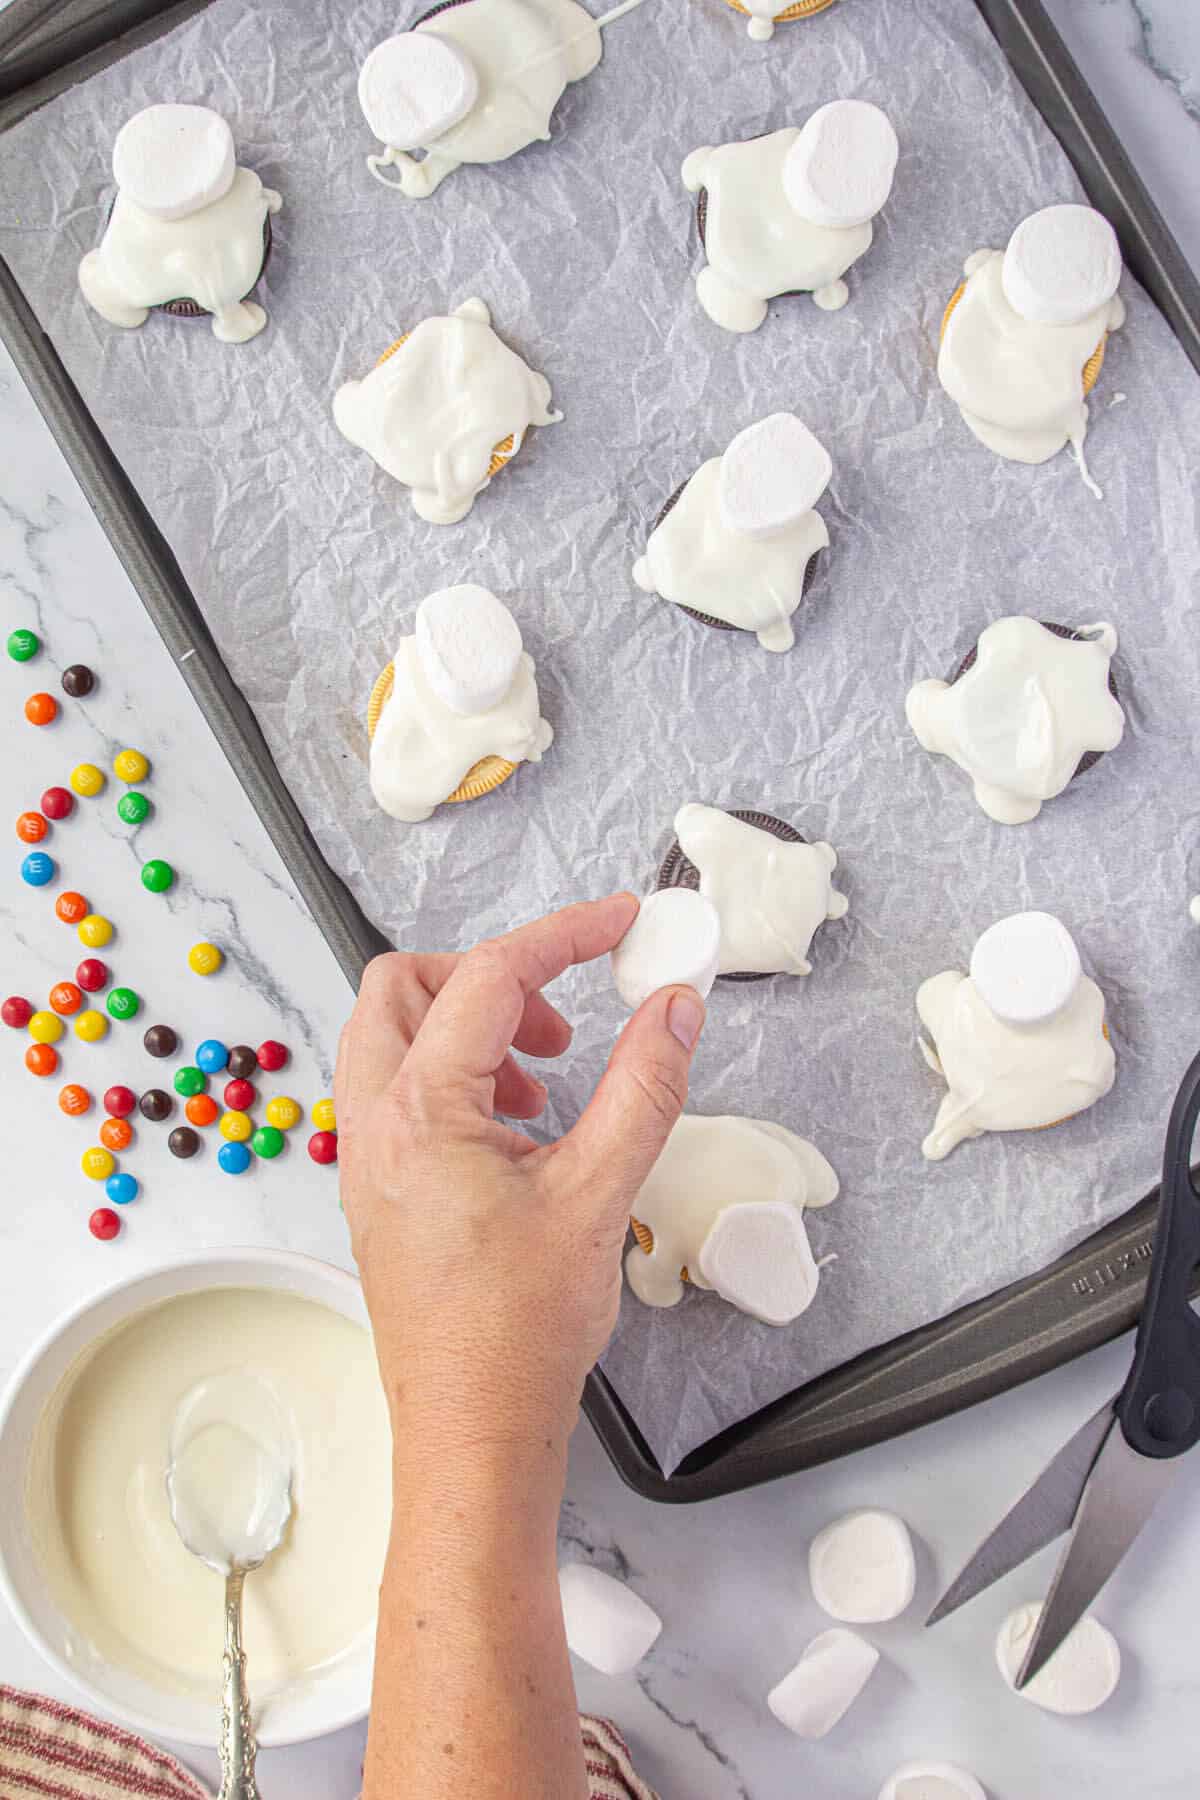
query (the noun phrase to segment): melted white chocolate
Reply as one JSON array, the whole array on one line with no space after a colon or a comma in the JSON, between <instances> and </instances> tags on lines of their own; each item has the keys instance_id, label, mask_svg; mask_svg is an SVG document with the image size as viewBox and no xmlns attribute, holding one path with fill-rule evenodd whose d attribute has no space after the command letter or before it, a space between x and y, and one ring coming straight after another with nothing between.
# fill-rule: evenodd
<instances>
[{"instance_id":1,"label":"melted white chocolate","mask_svg":"<svg viewBox=\"0 0 1200 1800\"><path fill-rule=\"evenodd\" d=\"M948 970L926 981L917 992L917 1011L930 1039L920 1045L930 1067L945 1078L949 1091L941 1103L933 1129L921 1147L928 1160L941 1160L961 1142L988 1132L1036 1129L1060 1123L1089 1108L1111 1090L1115 1079L1115 1056L1104 1031L1105 999L1093 980L1082 976L1070 1000L1055 1016L1032 1027L1002 1023L985 1003L970 976Z\"/></svg>"},{"instance_id":2,"label":"melted white chocolate","mask_svg":"<svg viewBox=\"0 0 1200 1800\"><path fill-rule=\"evenodd\" d=\"M1034 619L1015 616L996 621L980 635L975 663L953 683L931 678L914 685L907 698L905 713L923 749L950 757L973 781L976 801L989 817L1003 824L1020 824L1036 818L1044 802L1065 790L1085 753L1110 751L1122 741L1125 717L1109 686L1111 659L1117 645L1117 632L1107 622L1084 626L1082 639L1061 638Z\"/></svg>"},{"instance_id":3,"label":"melted white chocolate","mask_svg":"<svg viewBox=\"0 0 1200 1800\"><path fill-rule=\"evenodd\" d=\"M448 316L435 316L420 323L407 340L362 380L345 382L333 399L334 419L345 438L368 452L381 468L412 490L413 509L430 523L453 524L465 518L490 479L489 469L497 447L511 436L515 455L529 428L559 422L563 416L552 409L550 384L501 341L491 327L489 310L481 299L469 299Z\"/></svg>"},{"instance_id":4,"label":"melted white chocolate","mask_svg":"<svg viewBox=\"0 0 1200 1800\"><path fill-rule=\"evenodd\" d=\"M268 318L263 308L245 298L257 282L263 262L265 219L282 207L282 196L264 186L255 172L239 167L227 192L220 198L180 218L162 219L142 210L123 192L119 192L100 246L83 257L78 273L80 287L89 304L108 322L128 329L142 326L151 308L182 297L192 299L212 314L212 331L222 342L245 343L263 329Z\"/></svg>"},{"instance_id":5,"label":"melted white chocolate","mask_svg":"<svg viewBox=\"0 0 1200 1800\"><path fill-rule=\"evenodd\" d=\"M657 1163L634 1202L634 1216L654 1234L654 1249L649 1255L635 1245L626 1259L626 1275L633 1293L648 1306L673 1307L683 1298L682 1269L697 1288L710 1288L701 1268L703 1248L718 1218L736 1206L775 1203L793 1207L797 1214L829 1205L838 1195L838 1177L813 1144L770 1122L734 1117L702 1117L686 1114L677 1122Z\"/></svg>"},{"instance_id":6,"label":"melted white chocolate","mask_svg":"<svg viewBox=\"0 0 1200 1800\"><path fill-rule=\"evenodd\" d=\"M692 802L679 810L673 823L681 849L700 872L700 892L716 906L721 922L719 973L781 973L805 976L812 972L808 956L813 937L823 922L843 917L849 908L846 897L833 888L831 877L838 858L829 843L788 843L717 808Z\"/></svg>"},{"instance_id":7,"label":"melted white chocolate","mask_svg":"<svg viewBox=\"0 0 1200 1800\"><path fill-rule=\"evenodd\" d=\"M1119 295L1071 325L1037 325L1015 312L1005 295L1002 281L1004 253L982 249L966 260L966 286L947 323L938 358L938 377L976 437L999 456L1030 464L1044 463L1070 443L1086 484L1099 497L1101 492L1087 471L1083 450L1089 415L1083 392L1083 369L1106 335L1124 323L1125 309Z\"/></svg>"}]
</instances>

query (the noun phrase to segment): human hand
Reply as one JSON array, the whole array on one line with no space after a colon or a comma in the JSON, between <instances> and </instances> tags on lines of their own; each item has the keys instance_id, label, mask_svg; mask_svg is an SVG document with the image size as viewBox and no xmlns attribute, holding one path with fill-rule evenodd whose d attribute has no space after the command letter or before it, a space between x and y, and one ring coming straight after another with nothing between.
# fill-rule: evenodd
<instances>
[{"instance_id":1,"label":"human hand","mask_svg":"<svg viewBox=\"0 0 1200 1800\"><path fill-rule=\"evenodd\" d=\"M433 1454L438 1433L467 1434L477 1445L563 1447L574 1424L583 1381L611 1336L619 1305L622 1251L631 1206L685 1103L692 1054L704 1022L704 1005L690 987L664 989L650 997L625 1027L587 1111L559 1142L542 1147L495 1115L530 1121L543 1111L547 1092L510 1054L553 1059L568 1049L572 1028L540 991L568 968L611 952L637 915L634 898L620 895L567 908L460 955L385 955L369 964L354 1013L342 1036L335 1085L343 1201L371 1315L394 1425L400 1408L407 1437L417 1416L423 1448Z\"/></svg>"}]
</instances>

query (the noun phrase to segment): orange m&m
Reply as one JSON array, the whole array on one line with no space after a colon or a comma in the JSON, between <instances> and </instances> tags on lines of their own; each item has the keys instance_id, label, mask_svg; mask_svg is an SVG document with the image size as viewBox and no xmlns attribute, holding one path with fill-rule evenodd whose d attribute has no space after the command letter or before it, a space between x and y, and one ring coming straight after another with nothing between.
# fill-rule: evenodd
<instances>
[{"instance_id":1,"label":"orange m&m","mask_svg":"<svg viewBox=\"0 0 1200 1800\"><path fill-rule=\"evenodd\" d=\"M133 1129L127 1120L108 1116L103 1122L99 1131L100 1142L107 1149L114 1152L126 1149L133 1140Z\"/></svg>"},{"instance_id":2,"label":"orange m&m","mask_svg":"<svg viewBox=\"0 0 1200 1800\"><path fill-rule=\"evenodd\" d=\"M83 1003L83 992L74 982L64 980L58 983L51 989L49 997L50 1004L55 1013L64 1016L70 1016L77 1012Z\"/></svg>"},{"instance_id":3,"label":"orange m&m","mask_svg":"<svg viewBox=\"0 0 1200 1800\"><path fill-rule=\"evenodd\" d=\"M215 1101L210 1095L201 1093L188 1099L185 1110L188 1119L194 1126L205 1127L210 1126L217 1118L220 1109Z\"/></svg>"},{"instance_id":4,"label":"orange m&m","mask_svg":"<svg viewBox=\"0 0 1200 1800\"><path fill-rule=\"evenodd\" d=\"M82 894L74 891L66 891L59 895L55 903L56 916L67 924L77 925L90 913L90 904Z\"/></svg>"},{"instance_id":5,"label":"orange m&m","mask_svg":"<svg viewBox=\"0 0 1200 1800\"><path fill-rule=\"evenodd\" d=\"M46 1043L35 1042L26 1050L25 1061L27 1069L36 1076L47 1077L54 1074L58 1067L59 1061L58 1054L52 1046Z\"/></svg>"},{"instance_id":6,"label":"orange m&m","mask_svg":"<svg viewBox=\"0 0 1200 1800\"><path fill-rule=\"evenodd\" d=\"M92 1095L83 1085L71 1083L65 1086L60 1092L58 1102L61 1110L69 1116L81 1116L89 1110L92 1104Z\"/></svg>"},{"instance_id":7,"label":"orange m&m","mask_svg":"<svg viewBox=\"0 0 1200 1800\"><path fill-rule=\"evenodd\" d=\"M38 726L48 725L56 718L58 710L57 702L50 694L43 692L33 694L26 702L24 710L27 721Z\"/></svg>"},{"instance_id":8,"label":"orange m&m","mask_svg":"<svg viewBox=\"0 0 1200 1800\"><path fill-rule=\"evenodd\" d=\"M49 827L47 820L39 811L27 811L20 814L16 822L16 832L19 839L27 843L38 843L46 837Z\"/></svg>"}]
</instances>

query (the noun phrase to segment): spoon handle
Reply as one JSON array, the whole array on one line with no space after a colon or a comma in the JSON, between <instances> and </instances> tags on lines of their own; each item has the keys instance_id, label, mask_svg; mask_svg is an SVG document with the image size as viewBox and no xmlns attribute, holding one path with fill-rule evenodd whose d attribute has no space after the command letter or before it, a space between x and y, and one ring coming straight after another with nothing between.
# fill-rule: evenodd
<instances>
[{"instance_id":1,"label":"spoon handle","mask_svg":"<svg viewBox=\"0 0 1200 1800\"><path fill-rule=\"evenodd\" d=\"M255 1775L256 1744L252 1725L250 1701L245 1678L245 1657L242 1645L242 1607L245 1571L234 1569L226 1581L221 1735L220 1746L222 1777L219 1800L260 1800Z\"/></svg>"}]
</instances>

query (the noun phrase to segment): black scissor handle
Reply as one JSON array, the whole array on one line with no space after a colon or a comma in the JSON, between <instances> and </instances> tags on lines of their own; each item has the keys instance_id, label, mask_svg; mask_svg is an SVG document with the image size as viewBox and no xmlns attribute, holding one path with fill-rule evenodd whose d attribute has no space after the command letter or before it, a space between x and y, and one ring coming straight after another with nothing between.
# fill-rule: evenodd
<instances>
[{"instance_id":1,"label":"black scissor handle","mask_svg":"<svg viewBox=\"0 0 1200 1800\"><path fill-rule=\"evenodd\" d=\"M1174 1104L1167 1133L1158 1223L1147 1295L1138 1331L1132 1370L1115 1408L1126 1439L1140 1454L1160 1459L1181 1455L1200 1442L1200 1317L1192 1310L1189 1295L1200 1257L1200 1196L1191 1173L1191 1153L1200 1113L1200 1055L1187 1071Z\"/></svg>"}]
</instances>

